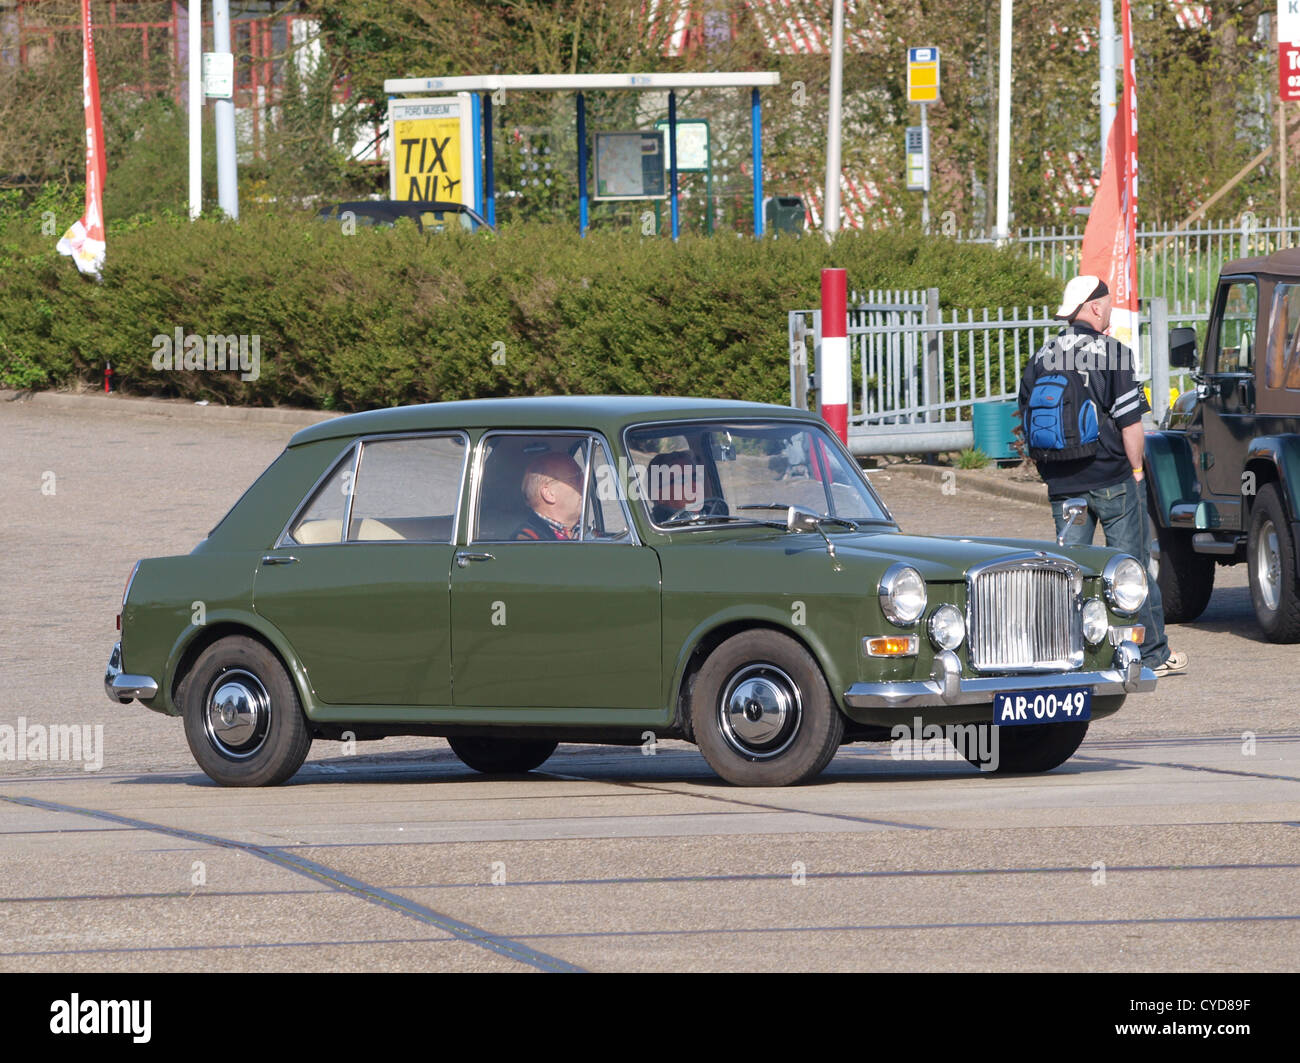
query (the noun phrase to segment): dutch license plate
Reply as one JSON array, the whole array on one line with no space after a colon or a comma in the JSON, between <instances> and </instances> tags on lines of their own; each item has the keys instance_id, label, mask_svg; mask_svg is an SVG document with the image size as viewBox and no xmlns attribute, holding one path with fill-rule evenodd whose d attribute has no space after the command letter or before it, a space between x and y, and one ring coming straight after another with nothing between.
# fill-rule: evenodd
<instances>
[{"instance_id":1,"label":"dutch license plate","mask_svg":"<svg viewBox=\"0 0 1300 1063\"><path fill-rule=\"evenodd\" d=\"M1027 725L1088 720L1091 716L1092 690L1085 688L1075 689L1028 691L1013 693L999 693L995 695L993 723L1000 726Z\"/></svg>"}]
</instances>

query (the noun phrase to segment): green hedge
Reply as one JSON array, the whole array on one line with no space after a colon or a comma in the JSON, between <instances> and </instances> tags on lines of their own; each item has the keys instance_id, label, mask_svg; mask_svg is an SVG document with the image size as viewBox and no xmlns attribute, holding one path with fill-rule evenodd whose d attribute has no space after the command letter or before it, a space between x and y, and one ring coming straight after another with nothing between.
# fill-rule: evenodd
<instances>
[{"instance_id":1,"label":"green hedge","mask_svg":"<svg viewBox=\"0 0 1300 1063\"><path fill-rule=\"evenodd\" d=\"M595 233L582 240L565 227L517 227L496 234L460 232L421 236L412 226L345 234L309 218L253 214L237 224L167 218L111 233L103 283L87 280L27 227L21 238L0 241L0 386L47 387L101 379L108 360L123 391L257 405L279 403L350 410L423 401L541 393L658 393L788 402L787 310L817 305L821 267L844 266L854 289L939 287L944 307L1038 305L1055 299L1059 286L1015 254L897 230L841 238L832 249L818 236L757 240L732 236L681 240ZM186 333L259 336L261 376L245 383L236 372L160 371L154 368L154 336Z\"/></svg>"}]
</instances>

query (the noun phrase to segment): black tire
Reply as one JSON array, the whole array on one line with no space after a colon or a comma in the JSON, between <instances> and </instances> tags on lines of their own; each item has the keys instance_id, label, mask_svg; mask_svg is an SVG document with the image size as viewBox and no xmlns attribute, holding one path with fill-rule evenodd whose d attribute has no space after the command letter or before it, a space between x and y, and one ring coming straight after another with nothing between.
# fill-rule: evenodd
<instances>
[{"instance_id":1,"label":"black tire","mask_svg":"<svg viewBox=\"0 0 1300 1063\"><path fill-rule=\"evenodd\" d=\"M1193 622L1203 613L1212 596L1215 574L1215 561L1213 557L1198 554L1192 549L1192 532L1159 527L1152 517L1153 543L1157 546L1158 583L1163 605L1163 616L1165 624ZM1149 504L1149 512L1154 513L1155 507Z\"/></svg>"},{"instance_id":2,"label":"black tire","mask_svg":"<svg viewBox=\"0 0 1300 1063\"><path fill-rule=\"evenodd\" d=\"M1268 640L1279 643L1300 642L1300 590L1297 586L1297 566L1290 522L1277 484L1269 483L1261 488L1251 511L1247 556L1251 597L1257 618Z\"/></svg>"},{"instance_id":3,"label":"black tire","mask_svg":"<svg viewBox=\"0 0 1300 1063\"><path fill-rule=\"evenodd\" d=\"M541 739L519 739L484 736L455 736L446 739L456 756L470 768L484 774L521 774L534 770L547 760L557 747L558 742Z\"/></svg>"},{"instance_id":4,"label":"black tire","mask_svg":"<svg viewBox=\"0 0 1300 1063\"><path fill-rule=\"evenodd\" d=\"M735 785L777 787L805 783L818 775L830 761L842 740L844 723L816 660L795 640L776 631L761 629L739 633L716 647L699 671L689 700L693 737L710 767L725 780Z\"/></svg>"},{"instance_id":5,"label":"black tire","mask_svg":"<svg viewBox=\"0 0 1300 1063\"><path fill-rule=\"evenodd\" d=\"M244 636L231 636L215 642L200 655L178 691L187 741L198 765L211 779L224 786L275 786L292 777L305 760L312 741L296 690L279 658L261 642Z\"/></svg>"},{"instance_id":6,"label":"black tire","mask_svg":"<svg viewBox=\"0 0 1300 1063\"><path fill-rule=\"evenodd\" d=\"M977 758L966 756L972 764L993 774L1021 774L1045 772L1061 765L1075 753L1086 735L1089 721L1070 722L1003 727L987 724L979 726L993 728L993 734L987 738L980 733L977 748L987 749L995 753L997 766L989 770Z\"/></svg>"}]
</instances>

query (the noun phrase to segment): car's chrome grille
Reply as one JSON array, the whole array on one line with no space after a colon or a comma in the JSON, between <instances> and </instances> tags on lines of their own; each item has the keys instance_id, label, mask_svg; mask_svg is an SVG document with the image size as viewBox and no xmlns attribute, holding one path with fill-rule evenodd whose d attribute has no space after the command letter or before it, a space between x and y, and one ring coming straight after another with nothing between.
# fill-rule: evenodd
<instances>
[{"instance_id":1,"label":"car's chrome grille","mask_svg":"<svg viewBox=\"0 0 1300 1063\"><path fill-rule=\"evenodd\" d=\"M980 567L970 573L968 583L970 660L973 668L983 671L1041 671L1077 668L1082 664L1082 630L1077 602L1078 572L1050 559L1033 558Z\"/></svg>"}]
</instances>

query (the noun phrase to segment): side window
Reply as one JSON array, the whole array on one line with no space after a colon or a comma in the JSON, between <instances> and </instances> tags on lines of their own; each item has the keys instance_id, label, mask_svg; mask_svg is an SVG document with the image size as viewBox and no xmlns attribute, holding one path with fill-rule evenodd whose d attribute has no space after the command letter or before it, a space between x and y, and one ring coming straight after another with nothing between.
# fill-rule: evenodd
<instances>
[{"instance_id":1,"label":"side window","mask_svg":"<svg viewBox=\"0 0 1300 1063\"><path fill-rule=\"evenodd\" d=\"M355 446L350 448L329 477L317 490L311 501L290 530L289 539L296 544L311 545L342 542L342 531L352 489L356 450Z\"/></svg>"},{"instance_id":2,"label":"side window","mask_svg":"<svg viewBox=\"0 0 1300 1063\"><path fill-rule=\"evenodd\" d=\"M1271 316L1269 346L1266 366L1265 383L1268 388L1300 388L1300 354L1297 350L1297 339L1300 335L1300 284L1278 283L1275 287Z\"/></svg>"},{"instance_id":3,"label":"side window","mask_svg":"<svg viewBox=\"0 0 1300 1063\"><path fill-rule=\"evenodd\" d=\"M477 474L474 542L577 540L581 537L589 443L587 433L550 433L500 433L483 437Z\"/></svg>"},{"instance_id":4,"label":"side window","mask_svg":"<svg viewBox=\"0 0 1300 1063\"><path fill-rule=\"evenodd\" d=\"M1206 352L1212 360L1206 370L1212 374L1236 374L1253 372L1254 346L1258 300L1257 287L1253 280L1232 281L1221 293L1219 328L1214 343Z\"/></svg>"},{"instance_id":5,"label":"side window","mask_svg":"<svg viewBox=\"0 0 1300 1063\"><path fill-rule=\"evenodd\" d=\"M447 436L376 440L363 443L349 520L349 541L406 541L452 543L466 455L466 441L461 435Z\"/></svg>"},{"instance_id":6,"label":"side window","mask_svg":"<svg viewBox=\"0 0 1300 1063\"><path fill-rule=\"evenodd\" d=\"M596 440L593 447L592 470L588 491L587 512L582 538L606 541L630 541L630 535L625 515L620 500L622 490L616 468L611 462L602 441Z\"/></svg>"}]
</instances>

